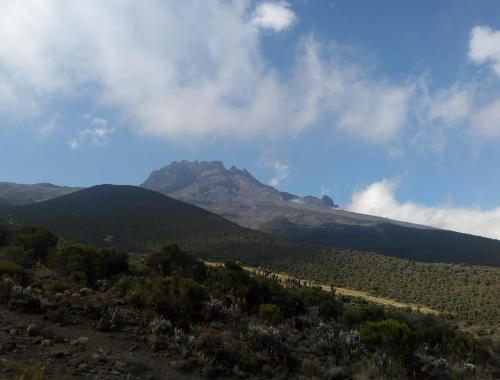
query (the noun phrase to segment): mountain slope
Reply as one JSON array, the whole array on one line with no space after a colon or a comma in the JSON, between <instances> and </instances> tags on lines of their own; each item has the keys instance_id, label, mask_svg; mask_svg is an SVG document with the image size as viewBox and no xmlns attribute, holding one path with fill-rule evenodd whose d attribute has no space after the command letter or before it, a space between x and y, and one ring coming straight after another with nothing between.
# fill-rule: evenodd
<instances>
[{"instance_id":1,"label":"mountain slope","mask_svg":"<svg viewBox=\"0 0 500 380\"><path fill-rule=\"evenodd\" d=\"M48 183L30 184L32 185L6 182L0 182L0 207L6 203L12 205L22 205L47 200L71 193L75 191L81 190L81 188L77 188L58 186Z\"/></svg>"},{"instance_id":2,"label":"mountain slope","mask_svg":"<svg viewBox=\"0 0 500 380\"><path fill-rule=\"evenodd\" d=\"M4 199L0 197L0 208L4 208L8 206L9 206L9 202L8 202Z\"/></svg>"},{"instance_id":3,"label":"mountain slope","mask_svg":"<svg viewBox=\"0 0 500 380\"><path fill-rule=\"evenodd\" d=\"M321 199L309 196L302 197L282 192L261 183L247 171L234 168L226 169L221 162L183 162L176 162L152 173L142 186L198 206L216 213L242 226L260 230L293 242L304 243L371 251L381 254L415 260L431 262L466 263L480 265L500 266L500 241L372 216L348 212L332 206L333 202L330 198Z\"/></svg>"},{"instance_id":4,"label":"mountain slope","mask_svg":"<svg viewBox=\"0 0 500 380\"><path fill-rule=\"evenodd\" d=\"M205 210L139 187L101 185L47 201L9 208L0 212L9 214L4 219L7 224L15 224L15 220L31 224L38 224L55 232L63 239L139 252L169 242L176 242L183 248L204 259L214 261L237 260L248 266L262 266L299 277L363 291L408 303L418 303L443 311L466 310L472 312L478 309L485 320L498 320L498 268L464 265L420 263L363 252L290 243L279 240L260 232L241 227Z\"/></svg>"},{"instance_id":5,"label":"mountain slope","mask_svg":"<svg viewBox=\"0 0 500 380\"><path fill-rule=\"evenodd\" d=\"M500 241L451 231L432 229L410 228L390 223L382 223L371 226L364 226L344 224L328 224L310 227L302 225L297 225L282 219L278 219L266 224L262 229L274 235L291 242L328 246L365 251L370 251L390 256L425 262L464 263L479 265L500 266Z\"/></svg>"},{"instance_id":6,"label":"mountain slope","mask_svg":"<svg viewBox=\"0 0 500 380\"><path fill-rule=\"evenodd\" d=\"M144 249L152 244L170 241L187 241L208 239L216 234L222 236L238 236L243 235L250 238L259 233L244 229L210 212L152 191L132 186L100 185L46 201L10 208L6 211L13 217L24 223L36 224L46 227L65 239L79 241L103 246L113 246L125 249Z\"/></svg>"}]
</instances>

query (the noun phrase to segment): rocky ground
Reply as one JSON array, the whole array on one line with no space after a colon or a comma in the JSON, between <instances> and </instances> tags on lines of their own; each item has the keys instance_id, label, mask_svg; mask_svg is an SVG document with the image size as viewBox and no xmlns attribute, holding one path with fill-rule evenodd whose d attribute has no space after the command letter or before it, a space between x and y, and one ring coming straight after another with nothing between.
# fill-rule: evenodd
<instances>
[{"instance_id":1,"label":"rocky ground","mask_svg":"<svg viewBox=\"0 0 500 380\"><path fill-rule=\"evenodd\" d=\"M164 351L155 353L154 344L142 328L131 323L117 331L110 332L100 331L99 321L89 319L79 297L71 297L74 302L70 302L63 312L58 311L41 314L4 309L0 311L0 379L23 378L66 379L81 378L104 379L196 379L209 372L210 368L199 367L199 374L193 371L186 375L182 372L195 368L196 364L193 359L186 358Z\"/></svg>"}]
</instances>

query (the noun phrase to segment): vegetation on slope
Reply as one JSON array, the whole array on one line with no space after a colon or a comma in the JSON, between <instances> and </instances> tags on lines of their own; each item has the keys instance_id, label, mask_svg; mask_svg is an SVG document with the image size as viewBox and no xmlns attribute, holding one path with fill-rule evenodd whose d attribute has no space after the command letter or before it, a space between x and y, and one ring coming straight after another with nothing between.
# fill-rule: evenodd
<instances>
[{"instance_id":1,"label":"vegetation on slope","mask_svg":"<svg viewBox=\"0 0 500 380\"><path fill-rule=\"evenodd\" d=\"M277 218L258 228L288 241L298 243L312 244L379 253L388 256L397 257L416 261L479 265L500 267L500 241L482 237L445 230L407 227L390 223L379 223L372 226L368 226L334 223L329 223L313 226L302 225L292 223L283 218Z\"/></svg>"},{"instance_id":2,"label":"vegetation on slope","mask_svg":"<svg viewBox=\"0 0 500 380\"><path fill-rule=\"evenodd\" d=\"M161 246L169 242L175 242L185 249L200 257L221 262L228 258L237 260L246 265L267 267L275 271L289 273L297 277L357 290L407 303L416 303L452 314L456 318L480 324L500 323L500 299L498 295L500 284L500 268L476 266L433 263L422 263L349 250L294 244L278 240L265 234L240 227L212 213L148 190L129 186L108 186L91 188L56 199L36 204L10 209L10 213L22 221L43 225L67 240L79 241L104 247L138 251Z\"/></svg>"},{"instance_id":3,"label":"vegetation on slope","mask_svg":"<svg viewBox=\"0 0 500 380\"><path fill-rule=\"evenodd\" d=\"M227 262L224 267L209 268L174 245L165 246L150 254L127 258L125 254L75 243L58 242L55 236L42 229L11 226L2 229L3 240L0 245L0 258L19 270L5 269L0 274L0 302L19 318L25 313L41 313L45 320L62 325L70 322L75 330L82 324L111 335L131 337L139 351L147 347L157 355L155 367L167 361L171 368L211 378L233 377L304 378L334 379L367 376L374 378L405 378L409 377L448 378L495 377L498 373L498 345L487 339L478 339L460 331L450 323L437 317L363 303L312 287L285 285L272 279L247 273L235 262ZM59 360L46 362L38 372L61 376L73 373L72 367L85 353L87 340L83 337L71 343L72 349L58 354ZM15 346L2 345L4 359L9 362L19 356ZM94 368L78 365L77 375L92 375ZM53 343L45 341L31 360ZM32 336L38 333L30 326L25 333ZM9 340L24 338L16 332ZM40 282L40 273L44 273L44 281ZM24 260L24 256L37 261Z\"/></svg>"},{"instance_id":4,"label":"vegetation on slope","mask_svg":"<svg viewBox=\"0 0 500 380\"><path fill-rule=\"evenodd\" d=\"M34 204L9 209L8 213L22 222L44 226L65 239L84 242L90 244L132 250L145 249L154 243L161 243L171 240L197 240L202 241L212 236L229 237L238 237L242 235L251 239L259 233L239 227L214 214L194 206L173 199L152 191L132 186L100 185L58 198Z\"/></svg>"}]
</instances>

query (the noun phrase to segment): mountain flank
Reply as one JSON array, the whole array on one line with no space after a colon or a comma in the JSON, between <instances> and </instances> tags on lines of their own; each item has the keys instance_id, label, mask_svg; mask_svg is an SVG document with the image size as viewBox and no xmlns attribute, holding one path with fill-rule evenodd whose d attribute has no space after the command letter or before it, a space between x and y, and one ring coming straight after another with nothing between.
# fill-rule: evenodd
<instances>
[{"instance_id":1,"label":"mountain flank","mask_svg":"<svg viewBox=\"0 0 500 380\"><path fill-rule=\"evenodd\" d=\"M170 240L180 241L205 239L217 233L223 236L238 236L242 234L252 236L259 233L242 228L215 214L186 203L143 188L131 186L99 185L50 200L27 205L9 208L7 212L17 220L26 223L40 225L53 231L66 240L81 241L90 244L109 246L125 249L144 249L150 244L166 242Z\"/></svg>"},{"instance_id":2,"label":"mountain flank","mask_svg":"<svg viewBox=\"0 0 500 380\"><path fill-rule=\"evenodd\" d=\"M221 161L206 162L202 161L182 161L173 163L153 172L142 186L180 200L193 204L222 216L242 226L262 231L292 242L311 244L374 252L384 255L426 262L465 263L479 265L500 266L500 241L496 240L373 216L354 213L340 209L330 197L299 196L281 191L260 182L247 171L233 167L226 169Z\"/></svg>"},{"instance_id":3,"label":"mountain flank","mask_svg":"<svg viewBox=\"0 0 500 380\"><path fill-rule=\"evenodd\" d=\"M46 201L1 210L2 218L9 225L18 222L39 225L57 233L64 240L96 245L101 248L125 250L137 254L148 252L166 244L176 243L182 248L208 261L236 260L247 266L269 268L276 272L288 273L298 278L366 292L370 294L403 302L424 305L440 311L454 313L458 310L479 311L483 321L498 321L498 285L500 268L494 267L434 263L424 263L346 249L294 243L281 240L264 233L239 226L211 212L146 189L130 186L100 185Z\"/></svg>"},{"instance_id":4,"label":"mountain flank","mask_svg":"<svg viewBox=\"0 0 500 380\"><path fill-rule=\"evenodd\" d=\"M82 188L59 186L48 183L28 184L20 184L8 182L0 182L0 207L8 205L23 205L42 201L54 198L80 190Z\"/></svg>"}]
</instances>

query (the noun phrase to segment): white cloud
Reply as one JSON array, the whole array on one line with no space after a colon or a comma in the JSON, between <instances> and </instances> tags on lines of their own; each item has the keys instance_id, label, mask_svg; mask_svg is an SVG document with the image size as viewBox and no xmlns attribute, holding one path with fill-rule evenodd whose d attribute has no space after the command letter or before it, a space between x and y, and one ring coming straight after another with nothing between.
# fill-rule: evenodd
<instances>
[{"instance_id":1,"label":"white cloud","mask_svg":"<svg viewBox=\"0 0 500 380\"><path fill-rule=\"evenodd\" d=\"M91 118L88 114L83 117L90 122L91 127L83 129L73 138L68 142L69 145L72 150L80 150L83 146L88 144L98 146L108 145L110 136L115 132L114 128L107 128L108 123L106 119L97 117Z\"/></svg>"},{"instance_id":2,"label":"white cloud","mask_svg":"<svg viewBox=\"0 0 500 380\"><path fill-rule=\"evenodd\" d=\"M253 13L252 22L255 25L260 28L272 30L276 32L280 32L289 28L296 20L296 15L290 8L290 4L285 1L279 1L275 2L264 2L258 5Z\"/></svg>"},{"instance_id":3,"label":"white cloud","mask_svg":"<svg viewBox=\"0 0 500 380\"><path fill-rule=\"evenodd\" d=\"M108 121L106 119L97 117L95 118L93 118L91 124L97 126L102 127L106 127L108 125Z\"/></svg>"},{"instance_id":4,"label":"white cloud","mask_svg":"<svg viewBox=\"0 0 500 380\"><path fill-rule=\"evenodd\" d=\"M473 131L474 132L483 138L496 138L500 137L500 99L497 99L477 110L475 114L472 119L472 123Z\"/></svg>"},{"instance_id":5,"label":"white cloud","mask_svg":"<svg viewBox=\"0 0 500 380\"><path fill-rule=\"evenodd\" d=\"M338 128L358 136L366 140L374 142L386 142L392 139L399 133L406 123L409 104L409 100L413 92L412 87L372 84L361 81L353 84L351 88L347 93L348 98L344 100L346 104L339 111L339 116Z\"/></svg>"},{"instance_id":6,"label":"white cloud","mask_svg":"<svg viewBox=\"0 0 500 380\"><path fill-rule=\"evenodd\" d=\"M269 185L276 188L280 186L282 182L289 176L290 169L289 165L286 164L279 160L269 159L271 158L266 158L261 161L264 167L271 169L274 173L272 178L269 181Z\"/></svg>"},{"instance_id":7,"label":"white cloud","mask_svg":"<svg viewBox=\"0 0 500 380\"><path fill-rule=\"evenodd\" d=\"M485 26L477 26L472 29L470 36L468 56L471 61L477 64L491 64L492 68L497 75L500 76L500 31L495 31L489 27Z\"/></svg>"},{"instance_id":8,"label":"white cloud","mask_svg":"<svg viewBox=\"0 0 500 380\"><path fill-rule=\"evenodd\" d=\"M440 120L449 126L468 119L470 116L472 109L472 94L469 89L460 87L457 83L449 88L437 91L430 100L428 115L431 121Z\"/></svg>"},{"instance_id":9,"label":"white cloud","mask_svg":"<svg viewBox=\"0 0 500 380\"><path fill-rule=\"evenodd\" d=\"M297 135L306 129L314 127L319 120L329 118L332 127L369 142L384 143L395 137L404 126L413 87L374 80L353 62L341 63L337 55L331 54L311 37L301 42L290 74L278 71L265 59L261 48L262 28L256 26L256 15L261 15L260 24L280 31L296 19L287 2L263 2L253 9L251 0L176 1L90 0L65 1L61 0L3 0L0 20L0 111L16 109L22 114L43 115L53 111L60 99L82 99L95 102L98 107L112 107L140 133L183 142L198 142L208 138L230 137L243 139Z\"/></svg>"},{"instance_id":10,"label":"white cloud","mask_svg":"<svg viewBox=\"0 0 500 380\"><path fill-rule=\"evenodd\" d=\"M406 122L411 98L415 92L413 83L403 84L394 84L383 80L375 81L365 72L361 66L352 61L348 63L343 62L339 54L323 46L312 38L308 38L303 43L301 54L302 58L297 65L297 80L294 93L300 99L304 99L305 108L302 117L307 119L299 119L307 124L326 114L330 118L332 127L339 131L371 143L385 143L396 137L404 127Z\"/></svg>"},{"instance_id":11,"label":"white cloud","mask_svg":"<svg viewBox=\"0 0 500 380\"><path fill-rule=\"evenodd\" d=\"M372 184L360 191L353 194L351 202L345 209L355 212L380 216L402 221L425 225L498 239L500 239L500 207L489 210L482 210L478 208L458 208L447 205L436 207L429 207L411 202L399 202L395 197L397 182L384 180Z\"/></svg>"}]
</instances>

